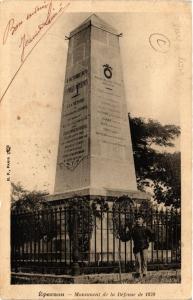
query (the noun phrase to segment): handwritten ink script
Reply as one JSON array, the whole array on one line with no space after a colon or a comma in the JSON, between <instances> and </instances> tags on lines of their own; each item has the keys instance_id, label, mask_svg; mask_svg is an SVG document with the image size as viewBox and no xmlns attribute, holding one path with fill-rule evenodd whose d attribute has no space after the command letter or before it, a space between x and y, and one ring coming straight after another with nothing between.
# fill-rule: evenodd
<instances>
[{"instance_id":1,"label":"handwritten ink script","mask_svg":"<svg viewBox=\"0 0 193 300\"><path fill-rule=\"evenodd\" d=\"M149 42L151 46L154 50L158 52L165 53L169 51L170 47L170 41L164 34L158 33L154 33L152 34L151 34L149 38Z\"/></svg>"},{"instance_id":2,"label":"handwritten ink script","mask_svg":"<svg viewBox=\"0 0 193 300\"><path fill-rule=\"evenodd\" d=\"M9 43L11 39L16 38L17 47L18 51L19 65L17 69L12 77L9 82L3 93L0 97L0 102L1 102L11 85L15 79L22 66L31 53L41 40L54 24L67 8L70 4L70 2L62 2L58 3L57 1L53 4L52 0L48 1L45 1L43 5L37 6L31 11L26 13L26 14L22 20L16 20L15 18L11 18L8 22L5 28L3 36L2 43L5 48ZM45 13L41 22L42 23L35 23L34 18L35 15L39 14L40 11ZM28 22L32 22L33 28L30 33L25 31L26 26L24 25Z\"/></svg>"}]
</instances>

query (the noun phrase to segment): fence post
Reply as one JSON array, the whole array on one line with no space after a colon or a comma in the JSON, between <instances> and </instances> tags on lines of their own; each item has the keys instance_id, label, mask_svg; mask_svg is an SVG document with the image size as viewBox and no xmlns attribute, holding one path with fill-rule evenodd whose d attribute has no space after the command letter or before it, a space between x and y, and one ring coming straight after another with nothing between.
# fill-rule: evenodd
<instances>
[{"instance_id":1,"label":"fence post","mask_svg":"<svg viewBox=\"0 0 193 300\"><path fill-rule=\"evenodd\" d=\"M74 219L73 217L74 222L73 227L73 242L72 257L73 261L72 266L72 275L79 275L80 273L80 269L78 261L79 261L79 251L78 234L78 223L77 212L77 208L75 207L73 212L74 214Z\"/></svg>"}]
</instances>

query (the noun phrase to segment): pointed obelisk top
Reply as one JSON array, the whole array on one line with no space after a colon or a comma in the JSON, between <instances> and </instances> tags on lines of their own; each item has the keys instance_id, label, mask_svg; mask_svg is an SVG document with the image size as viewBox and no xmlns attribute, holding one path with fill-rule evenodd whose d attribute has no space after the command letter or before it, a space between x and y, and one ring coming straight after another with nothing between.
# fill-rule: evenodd
<instances>
[{"instance_id":1,"label":"pointed obelisk top","mask_svg":"<svg viewBox=\"0 0 193 300\"><path fill-rule=\"evenodd\" d=\"M87 27L92 26L96 27L102 30L106 31L115 35L119 35L119 34L116 29L115 29L110 25L100 18L95 14L93 14L88 17L88 18L72 31L71 30L70 37L71 37L80 31Z\"/></svg>"}]
</instances>

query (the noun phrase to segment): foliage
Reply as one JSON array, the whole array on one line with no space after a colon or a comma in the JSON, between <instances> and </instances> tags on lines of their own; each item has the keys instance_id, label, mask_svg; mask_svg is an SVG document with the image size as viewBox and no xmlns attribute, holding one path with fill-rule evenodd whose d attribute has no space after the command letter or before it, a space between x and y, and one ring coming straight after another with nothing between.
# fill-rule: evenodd
<instances>
[{"instance_id":1,"label":"foliage","mask_svg":"<svg viewBox=\"0 0 193 300\"><path fill-rule=\"evenodd\" d=\"M102 218L107 211L109 210L109 206L107 201L103 198L105 197L98 197L93 200L92 201L91 205L93 214L96 218Z\"/></svg>"},{"instance_id":2,"label":"foliage","mask_svg":"<svg viewBox=\"0 0 193 300\"><path fill-rule=\"evenodd\" d=\"M40 210L44 208L48 208L49 206L48 200L47 202L45 198L45 197L48 193L44 191L29 191L25 189L24 188L20 183L14 184L16 183L11 182L11 207L12 211L16 211L23 210L31 212L34 211L34 212Z\"/></svg>"},{"instance_id":3,"label":"foliage","mask_svg":"<svg viewBox=\"0 0 193 300\"><path fill-rule=\"evenodd\" d=\"M84 256L88 253L89 241L92 235L92 234L94 223L92 211L90 204L89 198L85 197L78 196L68 200L66 203L67 221L67 228L69 235L69 236L72 241L73 245L73 249L77 247L76 252L78 249L78 253L77 255L80 260L80 258L85 259L86 257ZM73 254L74 256L74 252L73 250Z\"/></svg>"},{"instance_id":4,"label":"foliage","mask_svg":"<svg viewBox=\"0 0 193 300\"><path fill-rule=\"evenodd\" d=\"M13 213L11 225L11 238L12 240L16 245L18 240L22 243L26 243L32 241L40 241L40 239L44 239L45 241L49 241L57 235L57 227L55 226L54 217L54 212L51 210L41 210L43 211L39 211L35 212L36 211L27 212L20 214L15 214Z\"/></svg>"},{"instance_id":5,"label":"foliage","mask_svg":"<svg viewBox=\"0 0 193 300\"><path fill-rule=\"evenodd\" d=\"M113 217L114 231L115 236L122 241L128 241L131 237L131 230L134 223L135 216L135 212L134 203L132 199L127 196L123 196L118 198L114 201L112 209L113 213Z\"/></svg>"},{"instance_id":6,"label":"foliage","mask_svg":"<svg viewBox=\"0 0 193 300\"><path fill-rule=\"evenodd\" d=\"M173 125L162 125L157 121L150 119L146 121L142 118L132 118L129 116L131 130L132 134L132 138L133 146L135 147L134 151L139 148L143 148L144 149L150 147L154 144L154 145L174 147L174 139L180 135L180 130L179 126Z\"/></svg>"},{"instance_id":7,"label":"foliage","mask_svg":"<svg viewBox=\"0 0 193 300\"><path fill-rule=\"evenodd\" d=\"M45 197L47 193L43 191L29 191L24 188L20 183L14 184L16 183L11 182L11 207L12 213L16 212L21 214L13 216L16 223L11 222L11 227L12 239L19 239L24 242L39 240L42 238L45 238L49 240L55 235L54 228L50 231L49 229L53 223L53 218L52 214L41 210L50 208L49 202L46 201ZM24 215L20 213L25 212ZM37 213L41 211L41 214ZM47 234L49 231L49 235Z\"/></svg>"},{"instance_id":8,"label":"foliage","mask_svg":"<svg viewBox=\"0 0 193 300\"><path fill-rule=\"evenodd\" d=\"M154 191L155 197L159 203L163 202L166 205L171 205L171 204L175 207L179 207L180 205L181 191L181 162L180 153L165 153L156 155L159 161L155 163L155 167L152 173L152 179L154 175Z\"/></svg>"},{"instance_id":9,"label":"foliage","mask_svg":"<svg viewBox=\"0 0 193 300\"><path fill-rule=\"evenodd\" d=\"M174 147L174 141L180 134L180 130L179 126L171 125L162 125L158 122L151 119L147 121L141 118L133 118L129 117L134 157L138 188L143 191L147 187L151 187L154 193L154 197L158 203L163 203L166 205L173 205L175 208L180 206L181 187L180 182L180 153L178 152L171 153L158 151L160 149L170 147Z\"/></svg>"}]
</instances>

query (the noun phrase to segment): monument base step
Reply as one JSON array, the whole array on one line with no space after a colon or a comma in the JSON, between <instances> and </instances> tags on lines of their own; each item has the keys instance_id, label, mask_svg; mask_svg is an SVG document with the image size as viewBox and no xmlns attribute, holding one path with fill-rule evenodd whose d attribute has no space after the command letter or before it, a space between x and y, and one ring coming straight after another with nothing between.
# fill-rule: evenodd
<instances>
[{"instance_id":1,"label":"monument base step","mask_svg":"<svg viewBox=\"0 0 193 300\"><path fill-rule=\"evenodd\" d=\"M139 190L116 190L105 188L97 188L85 187L87 188L82 188L74 190L70 190L63 193L54 194L46 196L47 201L59 201L79 196L86 196L90 197L91 200L96 198L97 197L103 197L110 201L112 197L112 201L115 197L127 196L134 200L139 200L137 201L144 200L150 200L151 196L149 193L139 191Z\"/></svg>"}]
</instances>

